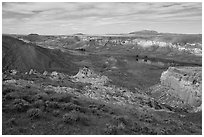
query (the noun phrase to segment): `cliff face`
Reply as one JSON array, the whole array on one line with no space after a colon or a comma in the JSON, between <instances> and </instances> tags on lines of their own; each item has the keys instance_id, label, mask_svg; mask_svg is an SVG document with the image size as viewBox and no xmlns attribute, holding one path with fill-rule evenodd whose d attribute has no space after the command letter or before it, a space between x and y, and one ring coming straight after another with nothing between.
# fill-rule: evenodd
<instances>
[{"instance_id":1,"label":"cliff face","mask_svg":"<svg viewBox=\"0 0 204 137\"><path fill-rule=\"evenodd\" d=\"M161 83L150 88L148 92L150 95L161 103L169 105L175 108L179 108L196 111L203 109L202 108L202 69L201 67L170 67L168 70L163 72L160 79Z\"/></svg>"},{"instance_id":2,"label":"cliff face","mask_svg":"<svg viewBox=\"0 0 204 137\"><path fill-rule=\"evenodd\" d=\"M170 88L170 94L171 94L180 98L184 103L194 107L199 107L202 103L202 68L200 67L181 67L177 68L173 67L170 67L167 71L163 72L161 76L161 85L165 86L169 88Z\"/></svg>"}]
</instances>

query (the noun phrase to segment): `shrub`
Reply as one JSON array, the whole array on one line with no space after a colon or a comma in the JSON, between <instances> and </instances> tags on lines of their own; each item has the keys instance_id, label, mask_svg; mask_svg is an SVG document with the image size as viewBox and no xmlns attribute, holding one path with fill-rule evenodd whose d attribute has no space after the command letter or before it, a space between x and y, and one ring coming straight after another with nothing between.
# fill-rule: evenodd
<instances>
[{"instance_id":1,"label":"shrub","mask_svg":"<svg viewBox=\"0 0 204 137\"><path fill-rule=\"evenodd\" d=\"M125 125L121 122L122 123L118 123L118 129L120 130L124 130L125 129Z\"/></svg>"},{"instance_id":2,"label":"shrub","mask_svg":"<svg viewBox=\"0 0 204 137\"><path fill-rule=\"evenodd\" d=\"M164 128L160 128L157 132L159 133L157 134L164 135L173 134L173 130L175 130L173 128L169 128L163 127Z\"/></svg>"},{"instance_id":3,"label":"shrub","mask_svg":"<svg viewBox=\"0 0 204 137\"><path fill-rule=\"evenodd\" d=\"M26 127L19 127L18 130L20 133L24 134L28 132L28 128Z\"/></svg>"},{"instance_id":4,"label":"shrub","mask_svg":"<svg viewBox=\"0 0 204 137\"><path fill-rule=\"evenodd\" d=\"M142 128L141 127L137 122L134 122L131 129L132 130L135 132L140 132Z\"/></svg>"},{"instance_id":5,"label":"shrub","mask_svg":"<svg viewBox=\"0 0 204 137\"><path fill-rule=\"evenodd\" d=\"M34 100L39 100L40 99L45 101L50 99L49 95L47 93L43 92L42 92L40 93L39 93L34 96Z\"/></svg>"},{"instance_id":6,"label":"shrub","mask_svg":"<svg viewBox=\"0 0 204 137\"><path fill-rule=\"evenodd\" d=\"M151 123L155 121L157 121L152 115L144 114L145 115L140 115L139 118L139 120L144 122Z\"/></svg>"},{"instance_id":7,"label":"shrub","mask_svg":"<svg viewBox=\"0 0 204 137\"><path fill-rule=\"evenodd\" d=\"M4 89L3 87L2 92L2 94L3 96L7 94L15 91L16 90L8 88Z\"/></svg>"},{"instance_id":8,"label":"shrub","mask_svg":"<svg viewBox=\"0 0 204 137\"><path fill-rule=\"evenodd\" d=\"M90 112L90 109L88 108L82 107L78 107L77 110L78 110L82 113L86 113Z\"/></svg>"},{"instance_id":9,"label":"shrub","mask_svg":"<svg viewBox=\"0 0 204 137\"><path fill-rule=\"evenodd\" d=\"M129 122L129 120L127 116L113 116L113 120L114 119L118 122L116 123L121 123L121 122L125 124L126 126Z\"/></svg>"},{"instance_id":10,"label":"shrub","mask_svg":"<svg viewBox=\"0 0 204 137\"><path fill-rule=\"evenodd\" d=\"M33 98L32 95L23 95L20 97L28 102L31 102L29 103L33 102Z\"/></svg>"},{"instance_id":11,"label":"shrub","mask_svg":"<svg viewBox=\"0 0 204 137\"><path fill-rule=\"evenodd\" d=\"M52 112L55 117L59 116L60 114L60 110L53 110L53 112Z\"/></svg>"},{"instance_id":12,"label":"shrub","mask_svg":"<svg viewBox=\"0 0 204 137\"><path fill-rule=\"evenodd\" d=\"M89 125L88 120L89 122L89 117L83 113L81 113L79 112L77 117L79 118L77 120L84 125Z\"/></svg>"},{"instance_id":13,"label":"shrub","mask_svg":"<svg viewBox=\"0 0 204 137\"><path fill-rule=\"evenodd\" d=\"M70 98L72 99L70 100L73 104L80 105L82 104L79 102L80 101L74 98Z\"/></svg>"},{"instance_id":14,"label":"shrub","mask_svg":"<svg viewBox=\"0 0 204 137\"><path fill-rule=\"evenodd\" d=\"M55 94L57 93L52 90L45 90L44 93L48 94L50 96L54 94Z\"/></svg>"},{"instance_id":15,"label":"shrub","mask_svg":"<svg viewBox=\"0 0 204 137\"><path fill-rule=\"evenodd\" d=\"M26 88L30 89L31 87L31 85L26 85Z\"/></svg>"},{"instance_id":16,"label":"shrub","mask_svg":"<svg viewBox=\"0 0 204 137\"><path fill-rule=\"evenodd\" d=\"M70 102L71 100L71 96L69 94L65 93L56 93L52 95L51 99L52 101L61 102Z\"/></svg>"},{"instance_id":17,"label":"shrub","mask_svg":"<svg viewBox=\"0 0 204 137\"><path fill-rule=\"evenodd\" d=\"M27 111L30 106L30 104L26 101L22 99L16 99L12 102L11 107L11 109L19 112L23 112Z\"/></svg>"},{"instance_id":18,"label":"shrub","mask_svg":"<svg viewBox=\"0 0 204 137\"><path fill-rule=\"evenodd\" d=\"M157 133L157 131L153 128L152 127L144 126L145 127L141 127L141 133L147 135L156 135Z\"/></svg>"},{"instance_id":19,"label":"shrub","mask_svg":"<svg viewBox=\"0 0 204 137\"><path fill-rule=\"evenodd\" d=\"M98 108L93 108L88 110L94 115L98 115L97 116L101 115L101 111L98 110Z\"/></svg>"},{"instance_id":20,"label":"shrub","mask_svg":"<svg viewBox=\"0 0 204 137\"><path fill-rule=\"evenodd\" d=\"M60 108L60 104L58 102L52 101L46 101L45 104L46 109L53 108L51 109L56 109Z\"/></svg>"},{"instance_id":21,"label":"shrub","mask_svg":"<svg viewBox=\"0 0 204 137\"><path fill-rule=\"evenodd\" d=\"M63 122L71 124L75 123L77 121L78 117L76 113L76 111L72 111L63 115Z\"/></svg>"},{"instance_id":22,"label":"shrub","mask_svg":"<svg viewBox=\"0 0 204 137\"><path fill-rule=\"evenodd\" d=\"M12 118L8 120L7 123L7 124L11 126L15 125L16 126L17 125L16 118Z\"/></svg>"},{"instance_id":23,"label":"shrub","mask_svg":"<svg viewBox=\"0 0 204 137\"><path fill-rule=\"evenodd\" d=\"M5 98L6 100L10 100L19 98L19 93L15 92L11 92L7 94L6 93Z\"/></svg>"},{"instance_id":24,"label":"shrub","mask_svg":"<svg viewBox=\"0 0 204 137\"><path fill-rule=\"evenodd\" d=\"M29 109L27 112L27 114L30 118L35 119L39 118L43 116L43 111L42 113L41 109L37 108L31 108L33 109Z\"/></svg>"},{"instance_id":25,"label":"shrub","mask_svg":"<svg viewBox=\"0 0 204 137\"><path fill-rule=\"evenodd\" d=\"M78 111L72 110L74 111L70 111L70 112L63 115L63 121L66 123L73 124L77 122L79 122L85 125L88 125L88 117L84 114L83 114Z\"/></svg>"},{"instance_id":26,"label":"shrub","mask_svg":"<svg viewBox=\"0 0 204 137\"><path fill-rule=\"evenodd\" d=\"M105 133L108 134L113 135L117 135L119 131L118 127L115 125L107 124L105 129Z\"/></svg>"},{"instance_id":27,"label":"shrub","mask_svg":"<svg viewBox=\"0 0 204 137\"><path fill-rule=\"evenodd\" d=\"M79 108L80 107L74 104L69 102L70 103L64 103L60 104L60 108L64 110L68 110L69 111L74 110L78 110Z\"/></svg>"},{"instance_id":28,"label":"shrub","mask_svg":"<svg viewBox=\"0 0 204 137\"><path fill-rule=\"evenodd\" d=\"M2 97L2 106L7 103L5 102L7 101L5 97Z\"/></svg>"},{"instance_id":29,"label":"shrub","mask_svg":"<svg viewBox=\"0 0 204 137\"><path fill-rule=\"evenodd\" d=\"M35 107L40 108L44 106L45 104L43 100L37 100L33 103L33 107Z\"/></svg>"},{"instance_id":30,"label":"shrub","mask_svg":"<svg viewBox=\"0 0 204 137\"><path fill-rule=\"evenodd\" d=\"M7 128L3 130L2 131L2 135L18 135L19 133L17 128L16 128L11 127Z\"/></svg>"},{"instance_id":31,"label":"shrub","mask_svg":"<svg viewBox=\"0 0 204 137\"><path fill-rule=\"evenodd\" d=\"M146 127L142 127L141 130L141 132L144 134L148 134L149 128L145 126Z\"/></svg>"}]
</instances>

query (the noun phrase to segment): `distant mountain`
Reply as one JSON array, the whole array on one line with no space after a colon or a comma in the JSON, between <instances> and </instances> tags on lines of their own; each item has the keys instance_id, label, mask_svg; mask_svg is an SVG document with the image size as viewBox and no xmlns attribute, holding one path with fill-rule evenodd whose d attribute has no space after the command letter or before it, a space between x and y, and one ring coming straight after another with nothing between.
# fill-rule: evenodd
<instances>
[{"instance_id":1,"label":"distant mountain","mask_svg":"<svg viewBox=\"0 0 204 137\"><path fill-rule=\"evenodd\" d=\"M28 35L23 37L24 39L29 41L32 42L37 42L45 40L44 37L37 34L30 34Z\"/></svg>"},{"instance_id":2,"label":"distant mountain","mask_svg":"<svg viewBox=\"0 0 204 137\"><path fill-rule=\"evenodd\" d=\"M72 55L68 54L69 53L64 53L59 50L55 49L54 50L50 49L43 48L33 44L26 43L22 41L12 37L8 36L2 36L2 57L3 61L2 65L3 67L3 71L14 69L19 70L17 71L27 72L31 69L34 69L41 72L45 71L53 71L55 70L60 72L74 73L78 71L77 66L73 63L71 61Z\"/></svg>"},{"instance_id":3,"label":"distant mountain","mask_svg":"<svg viewBox=\"0 0 204 137\"><path fill-rule=\"evenodd\" d=\"M149 35L158 34L158 32L153 30L140 30L142 31L137 31L129 33L130 34L144 34Z\"/></svg>"},{"instance_id":4,"label":"distant mountain","mask_svg":"<svg viewBox=\"0 0 204 137\"><path fill-rule=\"evenodd\" d=\"M32 33L27 36L39 36L39 34L36 34Z\"/></svg>"},{"instance_id":5,"label":"distant mountain","mask_svg":"<svg viewBox=\"0 0 204 137\"><path fill-rule=\"evenodd\" d=\"M76 35L86 35L82 33L75 33L77 34L73 34Z\"/></svg>"}]
</instances>

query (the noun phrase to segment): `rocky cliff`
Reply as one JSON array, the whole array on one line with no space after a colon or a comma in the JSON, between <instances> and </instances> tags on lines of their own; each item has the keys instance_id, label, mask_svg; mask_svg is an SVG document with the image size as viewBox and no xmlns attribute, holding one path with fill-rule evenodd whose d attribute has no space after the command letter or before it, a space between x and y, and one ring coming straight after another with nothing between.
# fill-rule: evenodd
<instances>
[{"instance_id":1,"label":"rocky cliff","mask_svg":"<svg viewBox=\"0 0 204 137\"><path fill-rule=\"evenodd\" d=\"M175 107L192 109L198 111L196 110L201 109L202 101L202 68L200 67L170 67L168 70L163 72L160 79L161 80L161 84L155 86L150 89L151 95L155 98L161 102Z\"/></svg>"}]
</instances>

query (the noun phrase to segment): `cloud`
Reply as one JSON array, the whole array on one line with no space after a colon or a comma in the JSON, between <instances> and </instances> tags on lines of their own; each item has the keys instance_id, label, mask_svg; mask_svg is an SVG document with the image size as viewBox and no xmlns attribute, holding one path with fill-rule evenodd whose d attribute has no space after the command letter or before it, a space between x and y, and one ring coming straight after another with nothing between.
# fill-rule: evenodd
<instances>
[{"instance_id":1,"label":"cloud","mask_svg":"<svg viewBox=\"0 0 204 137\"><path fill-rule=\"evenodd\" d=\"M62 27L70 33L74 33L81 30L85 31L85 33L94 32L93 30L99 27L105 29L100 33L113 33L110 28L114 25L115 29L113 30L121 30L121 25L126 25L126 30L134 29L133 24L143 23L149 25L146 27L151 27L151 23L158 23L158 25L165 22L175 24L179 23L183 23L184 27L189 23L199 25L201 31L202 13L202 3L162 3L158 2L152 3L144 3L140 2L130 3L109 3L111 2L105 3L92 3L88 2L84 3L66 3L62 2L54 3L45 2L39 3L8 3L4 2L2 6L3 28L3 33L32 33L31 30L41 33L49 33L49 27L55 27L51 29L58 31L56 32L52 31L52 33L60 34L63 33L56 30L61 30ZM165 27L160 30L164 31ZM128 28L129 25L133 28ZM93 29L90 32L90 28ZM155 28L152 26L153 30ZM175 26L176 30L178 28Z\"/></svg>"}]
</instances>

